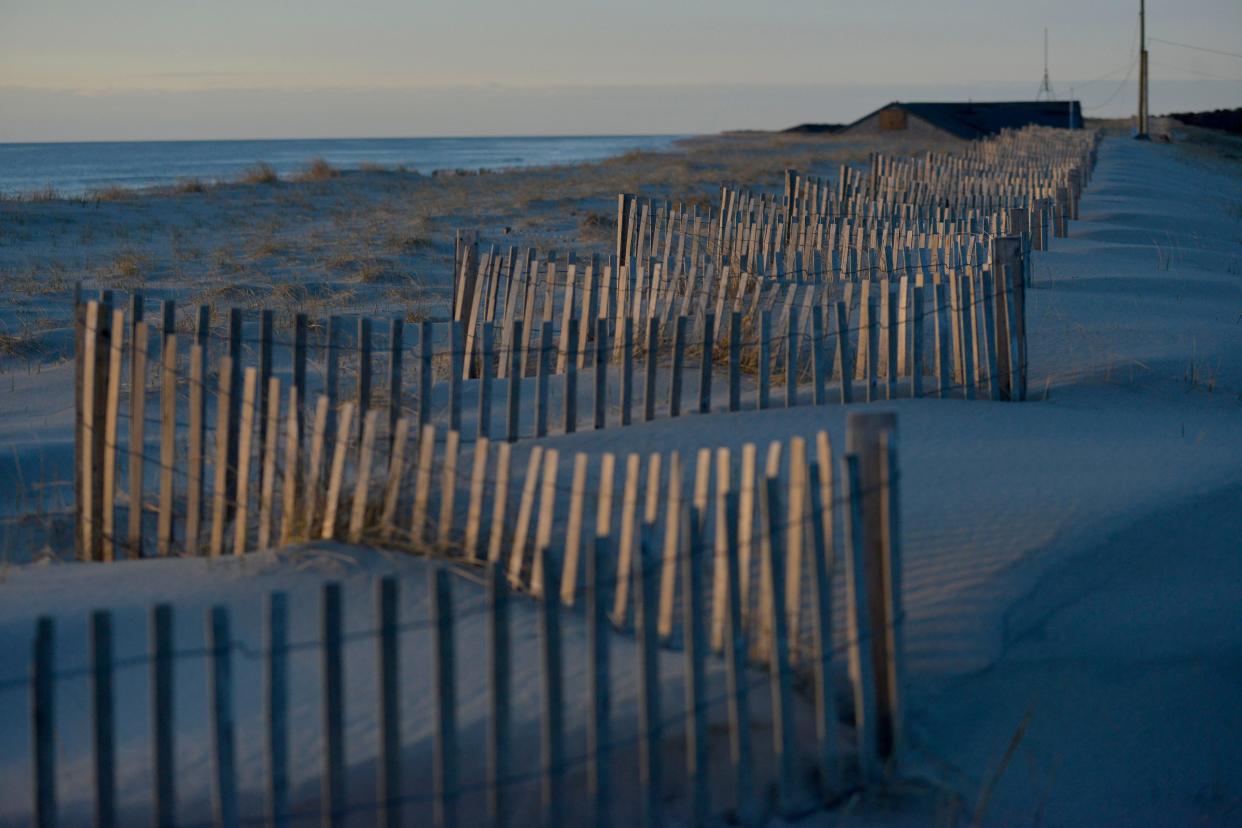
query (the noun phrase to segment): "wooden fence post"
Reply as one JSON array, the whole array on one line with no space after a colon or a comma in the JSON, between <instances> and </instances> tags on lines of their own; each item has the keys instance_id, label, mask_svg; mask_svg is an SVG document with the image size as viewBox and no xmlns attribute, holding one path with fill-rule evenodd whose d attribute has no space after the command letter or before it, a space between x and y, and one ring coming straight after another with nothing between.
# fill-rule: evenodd
<instances>
[{"instance_id":1,"label":"wooden fence post","mask_svg":"<svg viewBox=\"0 0 1242 828\"><path fill-rule=\"evenodd\" d=\"M379 409L366 411L358 455L358 461L354 495L351 508L348 538L351 543L361 543L365 527L375 441L378 425Z\"/></svg>"},{"instance_id":2,"label":"wooden fence post","mask_svg":"<svg viewBox=\"0 0 1242 828\"><path fill-rule=\"evenodd\" d=\"M99 333L101 312L99 302L92 300L87 303L85 320L82 377L81 381L83 401L80 426L83 436L83 451L76 457L81 481L80 508L81 519L77 529L80 534L84 560L92 561L98 560L100 556L96 541L101 538L101 523L99 519L95 480L98 471L94 449L96 432L102 433L104 422L104 411L96 409L97 386L102 378L97 373L99 362L97 355L101 340Z\"/></svg>"},{"instance_id":3,"label":"wooden fence post","mask_svg":"<svg viewBox=\"0 0 1242 828\"><path fill-rule=\"evenodd\" d=\"M818 744L818 780L821 799L829 803L842 788L839 754L835 698L832 679L833 644L832 639L832 573L830 567L830 553L827 545L832 529L826 528L824 517L833 508L831 500L822 497L821 465L813 461L808 468L808 487L811 500L812 570L812 591L814 626L814 693L815 715Z\"/></svg>"},{"instance_id":4,"label":"wooden fence post","mask_svg":"<svg viewBox=\"0 0 1242 828\"><path fill-rule=\"evenodd\" d=\"M175 796L174 697L173 609L171 605L162 603L152 607L150 615L151 689L151 715L154 824L159 828L175 825L176 800Z\"/></svg>"},{"instance_id":5,"label":"wooden fence post","mask_svg":"<svg viewBox=\"0 0 1242 828\"><path fill-rule=\"evenodd\" d=\"M864 543L864 530L858 456L848 453L841 458L841 485L845 507L845 566L847 611L846 619L849 671L853 693L855 740L860 774L866 782L873 782L879 777L879 762L876 749L876 726L877 704L872 649L867 643L872 637L868 608L865 604L867 589Z\"/></svg>"},{"instance_id":6,"label":"wooden fence post","mask_svg":"<svg viewBox=\"0 0 1242 828\"><path fill-rule=\"evenodd\" d=\"M901 655L896 648L896 629L899 622L900 592L899 562L894 553L898 552L888 519L896 520L896 516L887 514L887 504L896 505L886 491L889 476L885 446L892 447L896 426L895 414L888 413L868 413L854 412L847 419L846 452L858 457L863 540L867 607L871 637L872 665L875 671L876 721L876 750L880 760L888 760L896 754L901 726L901 701L900 688L896 681Z\"/></svg>"},{"instance_id":7,"label":"wooden fence post","mask_svg":"<svg viewBox=\"0 0 1242 828\"><path fill-rule=\"evenodd\" d=\"M202 345L195 343L190 350L188 420L186 523L184 543L186 554L199 555L204 503L204 463L206 455L206 351Z\"/></svg>"},{"instance_id":8,"label":"wooden fence post","mask_svg":"<svg viewBox=\"0 0 1242 828\"><path fill-rule=\"evenodd\" d=\"M350 436L355 407L352 401L342 403L341 407L328 483L321 537L327 540L335 537L338 512L345 468L350 442ZM244 526L239 533L244 531Z\"/></svg>"},{"instance_id":9,"label":"wooden fence post","mask_svg":"<svg viewBox=\"0 0 1242 828\"><path fill-rule=\"evenodd\" d=\"M761 491L761 510L767 519L768 543L763 550L768 596L768 614L765 620L770 631L768 653L772 703L773 748L778 767L778 812L783 815L791 815L804 811L807 805L797 779L793 728L792 679L787 635L785 597L780 585L785 582L783 537L780 504L779 479L769 474Z\"/></svg>"},{"instance_id":10,"label":"wooden fence post","mask_svg":"<svg viewBox=\"0 0 1242 828\"><path fill-rule=\"evenodd\" d=\"M214 463L213 508L210 542L210 553L214 558L224 553L225 534L225 526L227 519L227 490L228 449L230 426L229 417L233 367L232 357L225 356L220 360L218 401L216 427L216 451Z\"/></svg>"},{"instance_id":11,"label":"wooden fence post","mask_svg":"<svg viewBox=\"0 0 1242 828\"><path fill-rule=\"evenodd\" d=\"M283 546L290 543L295 533L298 511L297 495L301 478L301 449L302 407L300 395L296 384L292 384L289 390L284 475L282 491L282 507L280 541Z\"/></svg>"},{"instance_id":12,"label":"wooden fence post","mask_svg":"<svg viewBox=\"0 0 1242 828\"><path fill-rule=\"evenodd\" d=\"M273 524L277 452L279 439L280 419L280 379L274 376L269 378L266 395L267 405L264 433L266 441L263 445L259 522L257 547L261 550L271 547Z\"/></svg>"},{"instance_id":13,"label":"wooden fence post","mask_svg":"<svg viewBox=\"0 0 1242 828\"><path fill-rule=\"evenodd\" d=\"M433 625L433 692L435 715L433 758L433 823L440 828L448 828L456 824L457 774L457 736L455 690L455 659L453 605L448 571L441 564L429 562L429 610Z\"/></svg>"},{"instance_id":14,"label":"wooden fence post","mask_svg":"<svg viewBox=\"0 0 1242 828\"><path fill-rule=\"evenodd\" d=\"M238 445L238 460L236 494L233 555L243 555L247 550L247 544L249 521L251 462L253 455L253 429L255 414L257 387L257 369L249 366L245 371ZM161 515L161 526L164 521Z\"/></svg>"},{"instance_id":15,"label":"wooden fence post","mask_svg":"<svg viewBox=\"0 0 1242 828\"><path fill-rule=\"evenodd\" d=\"M104 426L105 436L102 473L102 560L110 562L114 560L116 548L116 509L117 477L118 423L120 388L122 378L123 336L125 325L123 309L113 310L111 326L112 335L110 349Z\"/></svg>"}]
</instances>

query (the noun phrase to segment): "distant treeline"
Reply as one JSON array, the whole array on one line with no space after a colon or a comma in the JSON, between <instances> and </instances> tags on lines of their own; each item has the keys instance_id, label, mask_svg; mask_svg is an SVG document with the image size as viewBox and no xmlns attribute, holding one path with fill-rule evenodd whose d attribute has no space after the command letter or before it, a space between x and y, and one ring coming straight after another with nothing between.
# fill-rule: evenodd
<instances>
[{"instance_id":1,"label":"distant treeline","mask_svg":"<svg viewBox=\"0 0 1242 828\"><path fill-rule=\"evenodd\" d=\"M1170 113L1168 117L1175 119L1184 124L1213 129L1223 130L1233 134L1242 134L1242 108L1234 108L1232 109L1221 109L1205 112L1183 113Z\"/></svg>"}]
</instances>

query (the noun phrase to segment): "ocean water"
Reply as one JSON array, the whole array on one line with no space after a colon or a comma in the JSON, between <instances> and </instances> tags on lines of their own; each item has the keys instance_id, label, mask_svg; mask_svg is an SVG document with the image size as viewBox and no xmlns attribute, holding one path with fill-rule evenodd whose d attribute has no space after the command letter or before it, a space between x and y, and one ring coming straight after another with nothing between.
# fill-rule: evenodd
<instances>
[{"instance_id":1,"label":"ocean water","mask_svg":"<svg viewBox=\"0 0 1242 828\"><path fill-rule=\"evenodd\" d=\"M460 169L473 170L541 166L600 160L635 150L664 150L681 136L529 137L368 139L324 139L22 143L0 143L0 194L11 195L40 191L50 187L61 195L76 196L111 187L138 188L165 185L193 177L208 182L235 178L256 163L267 162L282 176L298 171L314 158L322 158L338 168L347 169L370 163L392 168L400 164L423 173Z\"/></svg>"}]
</instances>

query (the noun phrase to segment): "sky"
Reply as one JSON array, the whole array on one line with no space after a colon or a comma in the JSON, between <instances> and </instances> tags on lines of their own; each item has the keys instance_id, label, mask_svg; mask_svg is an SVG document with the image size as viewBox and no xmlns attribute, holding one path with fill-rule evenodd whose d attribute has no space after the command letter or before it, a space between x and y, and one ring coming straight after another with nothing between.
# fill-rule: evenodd
<instances>
[{"instance_id":1,"label":"sky","mask_svg":"<svg viewBox=\"0 0 1242 828\"><path fill-rule=\"evenodd\" d=\"M1138 0L767 0L633 0L623 3L588 0L354 0L0 0L0 141L115 140L218 138L694 133L853 120L891 100L1032 98L1043 72L1043 29L1048 28L1051 81L1058 96L1080 98L1089 115L1126 115L1134 109ZM1152 112L1242 105L1242 58L1151 41ZM1148 37L1242 54L1242 0L1148 0Z\"/></svg>"}]
</instances>

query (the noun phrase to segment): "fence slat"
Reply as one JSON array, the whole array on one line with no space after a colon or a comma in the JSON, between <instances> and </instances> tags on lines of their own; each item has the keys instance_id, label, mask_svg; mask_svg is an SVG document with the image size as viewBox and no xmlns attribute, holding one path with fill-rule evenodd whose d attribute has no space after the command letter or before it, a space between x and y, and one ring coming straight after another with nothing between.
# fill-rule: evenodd
<instances>
[{"instance_id":1,"label":"fence slat","mask_svg":"<svg viewBox=\"0 0 1242 828\"><path fill-rule=\"evenodd\" d=\"M473 560L478 560L481 551L481 528L484 500L487 468L490 457L490 442L486 436L479 436L475 443L470 484L470 489L463 547L464 555Z\"/></svg>"},{"instance_id":2,"label":"fence slat","mask_svg":"<svg viewBox=\"0 0 1242 828\"><path fill-rule=\"evenodd\" d=\"M578 588L578 579L579 561L582 554L582 542L586 488L586 477L588 469L589 455L578 451L575 455L571 481L570 500L565 535L563 558L564 562L559 595L564 604L568 606L574 605Z\"/></svg>"},{"instance_id":3,"label":"fence slat","mask_svg":"<svg viewBox=\"0 0 1242 828\"><path fill-rule=\"evenodd\" d=\"M830 536L831 528L825 526L824 515L832 509L831 499L822 498L821 463L813 462L808 467L808 492L811 499L812 575L812 607L814 640L813 657L815 718L818 744L817 760L820 795L823 802L831 802L841 791L842 785L838 743L835 698L832 680L833 647L832 638L832 575L826 539Z\"/></svg>"},{"instance_id":4,"label":"fence slat","mask_svg":"<svg viewBox=\"0 0 1242 828\"><path fill-rule=\"evenodd\" d=\"M251 463L253 452L253 437L257 388L257 370L253 367L247 367L245 373L238 445L238 458L235 517L233 555L242 555L247 551L248 525L250 499Z\"/></svg>"},{"instance_id":5,"label":"fence slat","mask_svg":"<svg viewBox=\"0 0 1242 828\"><path fill-rule=\"evenodd\" d=\"M301 464L300 460L302 419L300 393L296 384L290 385L288 399L286 443L282 500L281 545L287 545L294 537L298 511L297 495L299 490Z\"/></svg>"},{"instance_id":6,"label":"fence slat","mask_svg":"<svg viewBox=\"0 0 1242 828\"><path fill-rule=\"evenodd\" d=\"M769 473L761 490L761 509L767 521L768 541L763 551L769 600L769 611L765 618L769 631L768 655L771 690L773 749L777 761L778 812L784 815L796 814L806 807L797 777L792 700L792 676L787 635L785 597L779 585L784 582L785 547L780 506L779 479Z\"/></svg>"},{"instance_id":7,"label":"fence slat","mask_svg":"<svg viewBox=\"0 0 1242 828\"><path fill-rule=\"evenodd\" d=\"M266 394L267 411L263 433L265 441L263 443L259 522L257 544L259 551L271 547L273 523L277 452L279 440L280 420L280 378L269 376Z\"/></svg>"},{"instance_id":8,"label":"fence slat","mask_svg":"<svg viewBox=\"0 0 1242 828\"><path fill-rule=\"evenodd\" d=\"M396 529L396 517L400 493L405 470L404 455L411 423L407 417L401 417L397 421L393 432L381 517L381 537L386 540L391 538Z\"/></svg>"},{"instance_id":9,"label":"fence slat","mask_svg":"<svg viewBox=\"0 0 1242 828\"><path fill-rule=\"evenodd\" d=\"M375 442L378 425L379 409L366 411L359 450L357 472L354 495L351 508L348 538L351 543L361 542L366 523L366 516Z\"/></svg>"},{"instance_id":10,"label":"fence slat","mask_svg":"<svg viewBox=\"0 0 1242 828\"><path fill-rule=\"evenodd\" d=\"M544 447L536 445L531 449L523 482L508 567L508 575L511 585L520 586L522 572L525 562L525 549L529 536L531 522L543 458Z\"/></svg>"},{"instance_id":11,"label":"fence slat","mask_svg":"<svg viewBox=\"0 0 1242 828\"><path fill-rule=\"evenodd\" d=\"M845 539L846 633L849 670L853 693L854 722L856 750L860 772L865 781L878 779L879 766L876 754L876 703L872 650L868 643L872 637L868 609L865 604L866 586L863 539L863 520L858 456L846 453L841 460L841 479L842 497L845 504L844 535Z\"/></svg>"},{"instance_id":12,"label":"fence slat","mask_svg":"<svg viewBox=\"0 0 1242 828\"><path fill-rule=\"evenodd\" d=\"M112 334L109 352L109 362L104 429L105 435L102 474L102 560L110 562L115 559L116 537L116 509L117 475L118 423L120 388L122 376L123 336L125 326L123 309L113 310L111 328Z\"/></svg>"},{"instance_id":13,"label":"fence slat","mask_svg":"<svg viewBox=\"0 0 1242 828\"><path fill-rule=\"evenodd\" d=\"M416 546L426 543L426 535L428 512L428 501L430 493L432 469L435 446L435 426L430 423L421 427L419 438L414 495L411 517L410 539Z\"/></svg>"},{"instance_id":14,"label":"fence slat","mask_svg":"<svg viewBox=\"0 0 1242 828\"><path fill-rule=\"evenodd\" d=\"M214 465L213 510L210 543L210 553L214 558L222 555L224 551L227 496L227 482L229 431L229 417L233 367L232 357L225 356L220 360L219 383L216 428L216 451Z\"/></svg>"},{"instance_id":15,"label":"fence slat","mask_svg":"<svg viewBox=\"0 0 1242 828\"><path fill-rule=\"evenodd\" d=\"M491 525L488 543L487 561L492 562L500 561L509 512L509 495L512 446L508 443L503 443L498 447L493 498L494 498Z\"/></svg>"},{"instance_id":16,"label":"fence slat","mask_svg":"<svg viewBox=\"0 0 1242 828\"><path fill-rule=\"evenodd\" d=\"M625 626L628 612L631 572L634 566L637 529L635 522L637 509L640 466L640 456L634 452L627 455L626 470L626 477L623 491L615 588L614 593L613 624L620 628Z\"/></svg>"},{"instance_id":17,"label":"fence slat","mask_svg":"<svg viewBox=\"0 0 1242 828\"><path fill-rule=\"evenodd\" d=\"M187 481L185 547L187 554L200 555L200 542L204 502L204 463L206 455L206 409L205 364L206 352L204 346L196 343L190 348L187 453Z\"/></svg>"},{"instance_id":18,"label":"fence slat","mask_svg":"<svg viewBox=\"0 0 1242 828\"><path fill-rule=\"evenodd\" d=\"M658 600L658 634L661 641L666 641L672 636L679 560L683 552L681 521L683 517L683 481L682 466L679 453L675 451L669 455L669 476L665 514L665 534Z\"/></svg>"},{"instance_id":19,"label":"fence slat","mask_svg":"<svg viewBox=\"0 0 1242 828\"><path fill-rule=\"evenodd\" d=\"M455 509L460 438L459 431L449 431L446 435L442 462L441 495L440 507L437 525L437 545L446 552L454 540Z\"/></svg>"}]
</instances>

